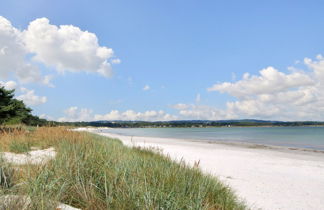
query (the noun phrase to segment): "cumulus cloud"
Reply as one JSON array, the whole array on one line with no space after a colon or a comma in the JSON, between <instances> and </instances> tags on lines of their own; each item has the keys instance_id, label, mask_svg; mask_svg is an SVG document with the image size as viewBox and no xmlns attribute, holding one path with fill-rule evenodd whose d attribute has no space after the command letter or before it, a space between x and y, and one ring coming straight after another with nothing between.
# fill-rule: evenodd
<instances>
[{"instance_id":1,"label":"cumulus cloud","mask_svg":"<svg viewBox=\"0 0 324 210\"><path fill-rule=\"evenodd\" d=\"M150 90L150 86L149 85L145 85L143 88L144 91L146 91Z\"/></svg>"},{"instance_id":2,"label":"cumulus cloud","mask_svg":"<svg viewBox=\"0 0 324 210\"><path fill-rule=\"evenodd\" d=\"M315 60L314 62L313 60L309 58L305 58L304 61L304 62L310 69L314 71L316 78L322 82L323 84L324 82L324 57L321 55L317 55L317 61Z\"/></svg>"},{"instance_id":3,"label":"cumulus cloud","mask_svg":"<svg viewBox=\"0 0 324 210\"><path fill-rule=\"evenodd\" d=\"M264 118L266 119L277 114L279 114L280 110L278 107L270 103L269 104L258 100L244 100L242 101L228 102L227 104L228 112L235 113L237 117L238 116L245 116L255 118Z\"/></svg>"},{"instance_id":4,"label":"cumulus cloud","mask_svg":"<svg viewBox=\"0 0 324 210\"><path fill-rule=\"evenodd\" d=\"M211 91L218 91L236 97L235 101L227 102L225 112L230 115L242 118L260 118L267 119L290 120L324 120L324 92L322 91L324 87L324 56L318 55L315 60L304 58L304 64L308 67L310 71L303 71L290 68L295 71L287 73L282 72L272 67L266 68L260 71L260 75L249 75L247 72L240 81L234 82L226 82L214 85L206 90Z\"/></svg>"},{"instance_id":5,"label":"cumulus cloud","mask_svg":"<svg viewBox=\"0 0 324 210\"><path fill-rule=\"evenodd\" d=\"M31 106L39 105L47 102L47 97L43 96L39 96L35 95L35 91L34 90L30 90L26 88L21 88L20 91L22 94L16 97L19 100L23 100L26 105Z\"/></svg>"},{"instance_id":6,"label":"cumulus cloud","mask_svg":"<svg viewBox=\"0 0 324 210\"><path fill-rule=\"evenodd\" d=\"M97 36L93 33L87 31L83 31L78 27L71 25L64 25L58 26L51 24L47 18L40 18L31 22L26 30L20 30L12 26L9 20L0 16L0 77L5 78L12 76L16 77L21 82L35 82L42 83L49 86L53 86L50 81L52 77L48 75L44 76L38 67L37 62L55 69L60 72L68 71L71 72L83 72L96 73L109 78L112 74L112 64L117 64L121 62L118 58L114 58L114 54L112 49L104 46L99 45Z\"/></svg>"},{"instance_id":7,"label":"cumulus cloud","mask_svg":"<svg viewBox=\"0 0 324 210\"><path fill-rule=\"evenodd\" d=\"M113 110L108 113L100 115L101 114L93 114L93 111L90 109L74 107L71 107L64 111L65 115L64 117L57 119L60 121L94 121L103 120L112 121L116 120L133 121L166 121L178 119L175 116L168 114L161 110L159 111L151 110L143 112L136 112L132 110L127 110L123 112L121 112L117 110Z\"/></svg>"},{"instance_id":8,"label":"cumulus cloud","mask_svg":"<svg viewBox=\"0 0 324 210\"><path fill-rule=\"evenodd\" d=\"M260 76L251 76L247 73L245 73L242 79L234 83L226 82L220 84L216 84L206 90L211 91L218 91L223 93L227 93L233 96L240 98L245 98L251 95L256 94L266 94L288 90L288 89L314 85L314 82L310 76L304 73L299 72L295 72L288 74L283 73L272 67L268 67L260 71Z\"/></svg>"},{"instance_id":9,"label":"cumulus cloud","mask_svg":"<svg viewBox=\"0 0 324 210\"><path fill-rule=\"evenodd\" d=\"M10 22L6 19L0 16L0 78L7 78L12 75L16 77L22 82L37 82L44 83L43 78L44 79L41 75L39 68L27 60L26 56L28 53L27 49L25 48L25 44L23 40L23 33L17 29L12 26Z\"/></svg>"},{"instance_id":10,"label":"cumulus cloud","mask_svg":"<svg viewBox=\"0 0 324 210\"><path fill-rule=\"evenodd\" d=\"M72 25L62 25L60 26L52 25L47 18L40 18L31 22L28 27L23 33L23 37L27 48L30 52L35 54L34 59L45 64L45 65L52 66L61 71L68 71L77 72L82 71L91 72L95 72L107 77L111 76L112 70L111 65L108 60L113 56L113 49L99 46L96 35L87 31L83 31L79 28Z\"/></svg>"}]
</instances>

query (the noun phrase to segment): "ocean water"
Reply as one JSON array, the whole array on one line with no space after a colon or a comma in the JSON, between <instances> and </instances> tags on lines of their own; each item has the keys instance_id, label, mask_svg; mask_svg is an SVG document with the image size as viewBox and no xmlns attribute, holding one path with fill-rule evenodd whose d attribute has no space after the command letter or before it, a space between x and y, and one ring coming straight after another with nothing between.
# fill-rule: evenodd
<instances>
[{"instance_id":1,"label":"ocean water","mask_svg":"<svg viewBox=\"0 0 324 210\"><path fill-rule=\"evenodd\" d=\"M162 138L175 138L205 141L238 142L258 144L274 146L280 146L298 148L319 150L324 151L324 127L217 127L213 128L123 128L102 130L106 132L129 136L161 137Z\"/></svg>"}]
</instances>

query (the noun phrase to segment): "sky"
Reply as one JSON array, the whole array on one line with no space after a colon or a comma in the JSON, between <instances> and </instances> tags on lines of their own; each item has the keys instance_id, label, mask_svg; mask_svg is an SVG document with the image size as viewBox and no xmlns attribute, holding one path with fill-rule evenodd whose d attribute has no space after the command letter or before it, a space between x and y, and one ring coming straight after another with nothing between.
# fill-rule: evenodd
<instances>
[{"instance_id":1,"label":"sky","mask_svg":"<svg viewBox=\"0 0 324 210\"><path fill-rule=\"evenodd\" d=\"M323 43L324 31L324 2L311 0L260 1L172 0L157 1L153 0L119 0L93 1L77 0L61 1L31 0L27 1L15 0L2 0L0 10L0 84L7 89L15 89L17 99L22 100L33 109L33 114L52 120L68 121L121 120L216 120L233 119L296 120L324 120L324 47Z\"/></svg>"}]
</instances>

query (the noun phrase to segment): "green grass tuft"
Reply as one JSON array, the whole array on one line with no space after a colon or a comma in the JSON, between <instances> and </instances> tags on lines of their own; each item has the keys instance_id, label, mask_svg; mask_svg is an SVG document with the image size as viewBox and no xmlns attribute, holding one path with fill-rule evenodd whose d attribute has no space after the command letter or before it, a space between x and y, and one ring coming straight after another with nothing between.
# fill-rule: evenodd
<instances>
[{"instance_id":1,"label":"green grass tuft","mask_svg":"<svg viewBox=\"0 0 324 210\"><path fill-rule=\"evenodd\" d=\"M10 142L9 146L9 150L10 152L19 153L25 153L30 151L31 146L29 142L13 141L11 142Z\"/></svg>"}]
</instances>

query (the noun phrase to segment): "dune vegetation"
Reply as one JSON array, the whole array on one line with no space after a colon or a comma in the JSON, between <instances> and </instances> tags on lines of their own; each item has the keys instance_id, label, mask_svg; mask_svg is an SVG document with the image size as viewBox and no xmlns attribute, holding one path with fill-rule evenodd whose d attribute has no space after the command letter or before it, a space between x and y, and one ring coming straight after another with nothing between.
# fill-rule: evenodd
<instances>
[{"instance_id":1,"label":"dune vegetation","mask_svg":"<svg viewBox=\"0 0 324 210\"><path fill-rule=\"evenodd\" d=\"M123 145L120 141L83 132L70 131L66 128L47 128L43 127L31 130L19 129L13 132L3 132L0 136L0 145L1 151L9 151L17 153L25 153L29 150L53 147L57 153L55 158L43 164L38 165L30 164L20 166L9 164L0 157L0 198L6 195L18 195L22 198L28 198L31 202L10 202L11 209L21 207L32 209L54 209L58 202L70 205L76 208L85 209L246 209L245 205L239 201L230 189L213 177L205 175L196 167L190 167L184 163L175 163L168 158L150 150L139 148L130 148Z\"/></svg>"}]
</instances>

